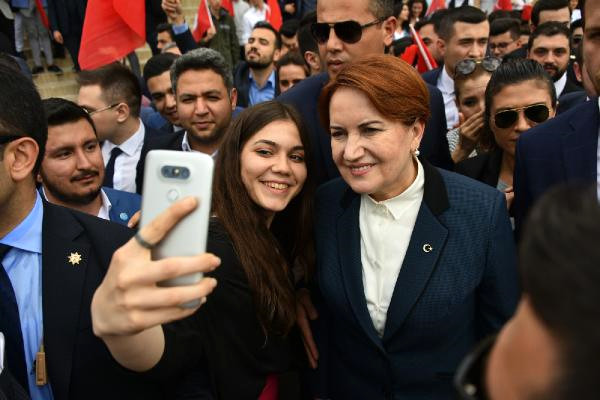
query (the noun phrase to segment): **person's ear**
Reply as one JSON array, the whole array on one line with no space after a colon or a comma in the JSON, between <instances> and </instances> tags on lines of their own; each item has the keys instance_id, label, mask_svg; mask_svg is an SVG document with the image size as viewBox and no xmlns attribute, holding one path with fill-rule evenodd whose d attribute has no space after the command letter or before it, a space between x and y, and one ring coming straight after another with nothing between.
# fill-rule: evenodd
<instances>
[{"instance_id":1,"label":"person's ear","mask_svg":"<svg viewBox=\"0 0 600 400\"><path fill-rule=\"evenodd\" d=\"M16 182L21 181L31 176L36 164L37 158L39 153L39 149L38 145L32 137L23 137L5 145L4 154L4 159L5 165L12 180Z\"/></svg>"},{"instance_id":2,"label":"person's ear","mask_svg":"<svg viewBox=\"0 0 600 400\"><path fill-rule=\"evenodd\" d=\"M382 27L383 43L386 48L391 45L393 41L395 31L397 27L397 21L395 17L391 16L386 19L386 20L382 22Z\"/></svg>"},{"instance_id":3,"label":"person's ear","mask_svg":"<svg viewBox=\"0 0 600 400\"><path fill-rule=\"evenodd\" d=\"M304 54L304 58L310 69L310 75L318 74L321 70L320 56L316 53L311 51L306 51Z\"/></svg>"},{"instance_id":4,"label":"person's ear","mask_svg":"<svg viewBox=\"0 0 600 400\"><path fill-rule=\"evenodd\" d=\"M582 83L582 79L583 79L581 67L577 61L576 61L572 63L573 67L574 74L578 82Z\"/></svg>"},{"instance_id":5,"label":"person's ear","mask_svg":"<svg viewBox=\"0 0 600 400\"><path fill-rule=\"evenodd\" d=\"M232 88L230 94L230 98L232 112L236 108L237 104L238 93L236 88Z\"/></svg>"},{"instance_id":6,"label":"person's ear","mask_svg":"<svg viewBox=\"0 0 600 400\"><path fill-rule=\"evenodd\" d=\"M446 46L446 42L442 39L438 37L436 40L436 47L442 59L445 57Z\"/></svg>"},{"instance_id":7,"label":"person's ear","mask_svg":"<svg viewBox=\"0 0 600 400\"><path fill-rule=\"evenodd\" d=\"M273 59L273 63L276 63L280 58L282 54L281 53L281 49L276 49L274 50Z\"/></svg>"},{"instance_id":8,"label":"person's ear","mask_svg":"<svg viewBox=\"0 0 600 400\"><path fill-rule=\"evenodd\" d=\"M130 114L130 109L127 103L123 102L122 102L116 107L117 117L117 122L122 123L123 123L129 118Z\"/></svg>"},{"instance_id":9,"label":"person's ear","mask_svg":"<svg viewBox=\"0 0 600 400\"><path fill-rule=\"evenodd\" d=\"M412 149L418 149L420 145L420 143L423 137L425 128L425 122L420 120L417 120L410 128L410 133L412 137L412 141L411 146Z\"/></svg>"}]
</instances>

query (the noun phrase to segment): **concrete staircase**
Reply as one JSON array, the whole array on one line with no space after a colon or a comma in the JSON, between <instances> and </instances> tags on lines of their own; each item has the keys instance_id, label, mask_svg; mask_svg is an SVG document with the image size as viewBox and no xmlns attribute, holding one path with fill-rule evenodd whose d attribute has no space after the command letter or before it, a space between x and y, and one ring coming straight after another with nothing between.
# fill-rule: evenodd
<instances>
[{"instance_id":1,"label":"concrete staircase","mask_svg":"<svg viewBox=\"0 0 600 400\"><path fill-rule=\"evenodd\" d=\"M59 97L75 101L77 97L78 90L78 86L76 82L76 74L73 70L73 63L67 50L65 52L65 58L61 59L55 58L55 64L62 68L65 74L57 75L53 73L45 72L35 76L33 79L42 98ZM188 22L192 24L198 8L199 0L182 0L182 6ZM152 55L149 46L147 45L136 50L140 63L142 69L146 62ZM30 51L26 51L30 68L32 65Z\"/></svg>"}]
</instances>

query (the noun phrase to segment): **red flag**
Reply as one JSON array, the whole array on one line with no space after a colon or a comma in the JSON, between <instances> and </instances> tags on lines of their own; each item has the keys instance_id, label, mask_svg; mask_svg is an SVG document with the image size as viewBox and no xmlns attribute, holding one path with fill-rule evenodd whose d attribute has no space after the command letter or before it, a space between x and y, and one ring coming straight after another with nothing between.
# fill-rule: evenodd
<instances>
[{"instance_id":1,"label":"red flag","mask_svg":"<svg viewBox=\"0 0 600 400\"><path fill-rule=\"evenodd\" d=\"M201 0L198 9L196 20L196 25L192 33L193 36L197 43L203 37L205 33L209 28L214 27L212 19L207 0Z\"/></svg>"},{"instance_id":2,"label":"red flag","mask_svg":"<svg viewBox=\"0 0 600 400\"><path fill-rule=\"evenodd\" d=\"M46 13L42 4L41 0L35 0L35 4L38 12L39 13L42 24L48 29L49 28L49 24L48 17Z\"/></svg>"},{"instance_id":3,"label":"red flag","mask_svg":"<svg viewBox=\"0 0 600 400\"><path fill-rule=\"evenodd\" d=\"M279 5L278 0L267 0L266 3L267 9L266 16L266 20L277 30L279 30L282 24L282 18L281 11Z\"/></svg>"},{"instance_id":4,"label":"red flag","mask_svg":"<svg viewBox=\"0 0 600 400\"><path fill-rule=\"evenodd\" d=\"M79 61L82 69L94 69L118 60L145 44L145 0L89 0L87 5L80 48Z\"/></svg>"},{"instance_id":5,"label":"red flag","mask_svg":"<svg viewBox=\"0 0 600 400\"><path fill-rule=\"evenodd\" d=\"M427 10L426 15L427 16L429 16L435 12L441 9L445 9L446 7L445 0L432 0L430 5Z\"/></svg>"},{"instance_id":6,"label":"red flag","mask_svg":"<svg viewBox=\"0 0 600 400\"><path fill-rule=\"evenodd\" d=\"M417 58L417 63L416 67L419 72L422 73L432 70L438 67L437 63L422 40L419 34L415 30L413 25L408 25L414 42L414 46L409 53L406 58L401 57L406 61L412 64L414 63L414 59L415 55ZM409 61L407 58L411 58L413 61Z\"/></svg>"},{"instance_id":7,"label":"red flag","mask_svg":"<svg viewBox=\"0 0 600 400\"><path fill-rule=\"evenodd\" d=\"M222 2L221 7L226 9L231 16L234 16L234 10L233 5L231 0L222 0Z\"/></svg>"},{"instance_id":8,"label":"red flag","mask_svg":"<svg viewBox=\"0 0 600 400\"><path fill-rule=\"evenodd\" d=\"M521 20L524 21L531 21L532 7L531 5L525 5L522 10L521 16Z\"/></svg>"},{"instance_id":9,"label":"red flag","mask_svg":"<svg viewBox=\"0 0 600 400\"><path fill-rule=\"evenodd\" d=\"M511 11L512 9L512 5L511 0L497 0L495 5L494 7L494 11L501 10Z\"/></svg>"}]
</instances>

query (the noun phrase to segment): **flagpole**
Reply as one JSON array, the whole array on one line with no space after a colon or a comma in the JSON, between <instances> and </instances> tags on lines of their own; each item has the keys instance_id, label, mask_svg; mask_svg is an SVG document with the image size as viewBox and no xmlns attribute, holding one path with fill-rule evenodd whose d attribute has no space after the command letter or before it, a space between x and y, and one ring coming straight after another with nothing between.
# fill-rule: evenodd
<instances>
[{"instance_id":1,"label":"flagpole","mask_svg":"<svg viewBox=\"0 0 600 400\"><path fill-rule=\"evenodd\" d=\"M415 42L416 43L420 53L425 62L428 69L430 72L433 68L433 67L425 50L422 41L420 37L414 28L414 24L409 24L409 28Z\"/></svg>"}]
</instances>

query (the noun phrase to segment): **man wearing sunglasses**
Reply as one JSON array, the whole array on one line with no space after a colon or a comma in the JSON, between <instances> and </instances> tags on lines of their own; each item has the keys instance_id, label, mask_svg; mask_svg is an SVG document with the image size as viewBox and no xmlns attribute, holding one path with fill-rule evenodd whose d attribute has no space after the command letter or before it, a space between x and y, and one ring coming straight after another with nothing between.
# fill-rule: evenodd
<instances>
[{"instance_id":1,"label":"man wearing sunglasses","mask_svg":"<svg viewBox=\"0 0 600 400\"><path fill-rule=\"evenodd\" d=\"M393 14L393 0L317 0L317 22L312 25L311 30L318 44L321 61L325 64L327 73L317 75L304 80L286 93L278 97L280 101L294 105L302 116L313 138L315 169L318 173L317 182L322 183L339 176L339 172L332 159L329 133L321 125L317 110L318 99L322 89L331 77L335 77L345 65L362 56L373 54L383 54L392 41L397 22ZM419 152L433 164L439 167L450 169L452 164L445 135L446 125L441 94L435 87L429 86L430 96L431 117L427 123L423 140Z\"/></svg>"},{"instance_id":2,"label":"man wearing sunglasses","mask_svg":"<svg viewBox=\"0 0 600 400\"><path fill-rule=\"evenodd\" d=\"M598 139L600 123L599 101L595 98L570 109L552 120L538 126L521 135L516 145L514 185L515 196L514 203L515 221L517 233L521 230L522 225L528 211L539 197L552 186L562 182L571 182L598 183L599 157ZM584 66L583 70L590 82L593 82L596 92L592 95L597 95L600 83L600 2L591 0L580 1L584 25L583 60Z\"/></svg>"},{"instance_id":3,"label":"man wearing sunglasses","mask_svg":"<svg viewBox=\"0 0 600 400\"><path fill-rule=\"evenodd\" d=\"M456 374L455 384L461 400L532 400L537 399L552 400L597 399L600 392L598 373L600 366L600 277L598 267L600 248L597 244L600 239L600 209L594 188L562 185L545 194L532 212L522 243L519 262L523 294L515 315L506 324L496 339L488 339L464 360Z\"/></svg>"}]
</instances>

